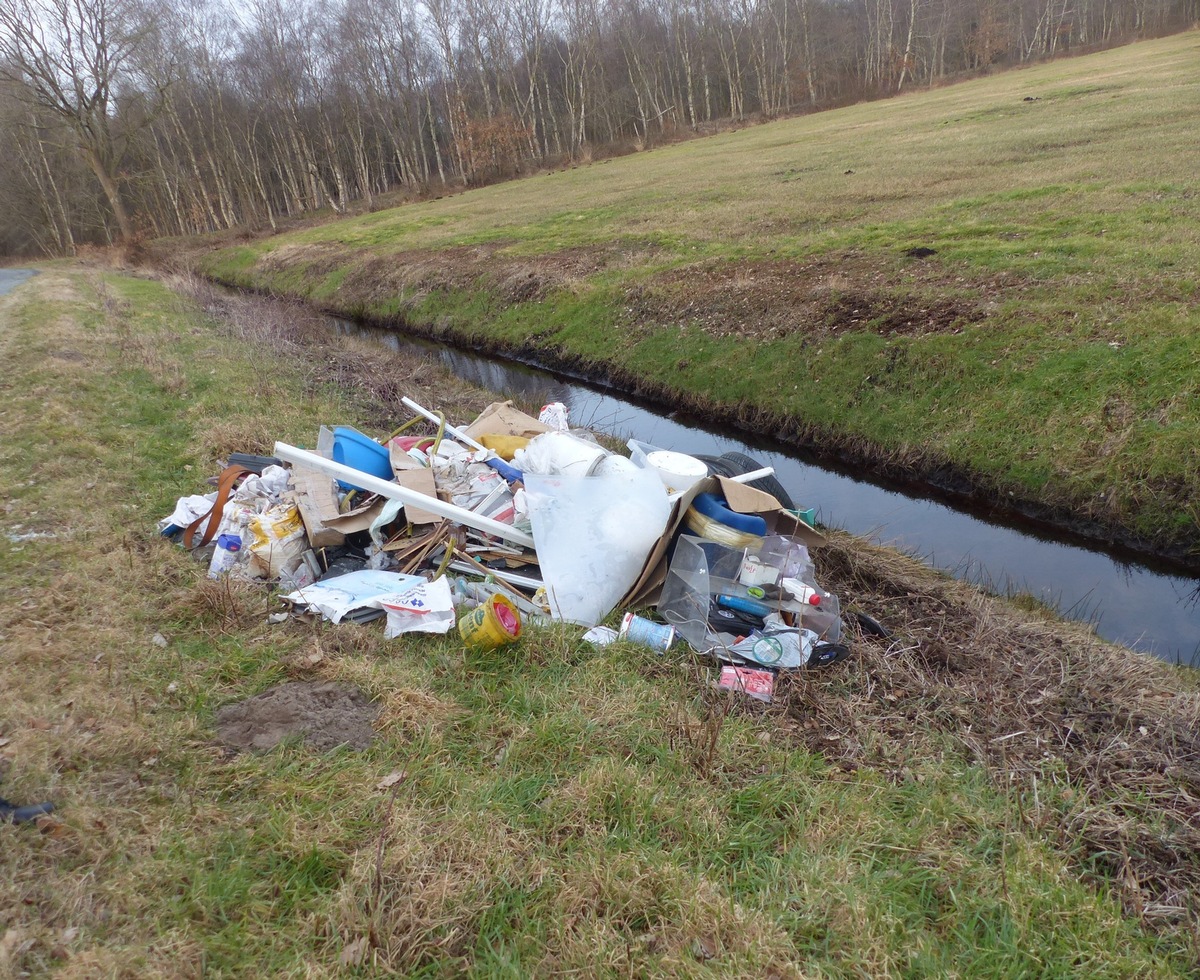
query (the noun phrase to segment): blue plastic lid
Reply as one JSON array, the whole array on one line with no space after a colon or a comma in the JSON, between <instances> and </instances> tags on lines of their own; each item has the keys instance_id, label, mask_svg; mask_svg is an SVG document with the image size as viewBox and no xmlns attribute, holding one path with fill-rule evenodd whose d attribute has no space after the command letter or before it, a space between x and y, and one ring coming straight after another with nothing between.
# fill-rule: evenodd
<instances>
[{"instance_id":1,"label":"blue plastic lid","mask_svg":"<svg viewBox=\"0 0 1200 980\"><path fill-rule=\"evenodd\" d=\"M232 534L220 534L217 540L218 547L233 552L239 551L242 544L240 535Z\"/></svg>"}]
</instances>

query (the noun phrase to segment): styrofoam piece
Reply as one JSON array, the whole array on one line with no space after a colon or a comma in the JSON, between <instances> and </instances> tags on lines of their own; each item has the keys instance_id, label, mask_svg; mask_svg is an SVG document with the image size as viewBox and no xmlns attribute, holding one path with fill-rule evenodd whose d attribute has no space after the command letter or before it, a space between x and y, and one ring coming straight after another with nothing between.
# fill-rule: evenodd
<instances>
[{"instance_id":1,"label":"styrofoam piece","mask_svg":"<svg viewBox=\"0 0 1200 980\"><path fill-rule=\"evenodd\" d=\"M484 517L445 501L403 487L396 483L381 479L324 458L316 454L278 441L274 447L274 455L287 462L304 464L338 479L352 482L365 490L418 507L433 514L532 549L536 544L532 536L509 525Z\"/></svg>"}]
</instances>

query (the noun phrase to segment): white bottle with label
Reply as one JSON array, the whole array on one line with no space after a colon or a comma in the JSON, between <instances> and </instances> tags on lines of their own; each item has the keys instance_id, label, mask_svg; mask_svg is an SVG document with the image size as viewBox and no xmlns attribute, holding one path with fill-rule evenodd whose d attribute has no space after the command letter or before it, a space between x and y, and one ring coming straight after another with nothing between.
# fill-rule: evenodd
<instances>
[{"instance_id":1,"label":"white bottle with label","mask_svg":"<svg viewBox=\"0 0 1200 980\"><path fill-rule=\"evenodd\" d=\"M236 534L219 534L208 572L208 577L214 579L219 578L233 568L239 559L242 545L241 536Z\"/></svg>"}]
</instances>

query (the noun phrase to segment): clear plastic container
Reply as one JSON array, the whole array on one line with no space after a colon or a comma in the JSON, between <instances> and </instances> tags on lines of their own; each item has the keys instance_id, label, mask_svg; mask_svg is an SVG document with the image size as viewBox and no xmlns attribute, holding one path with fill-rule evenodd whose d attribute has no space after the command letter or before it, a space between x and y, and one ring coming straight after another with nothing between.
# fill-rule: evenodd
<instances>
[{"instance_id":1,"label":"clear plastic container","mask_svg":"<svg viewBox=\"0 0 1200 980\"><path fill-rule=\"evenodd\" d=\"M635 439L629 439L626 444L630 451L630 458L640 467L645 468L649 468L648 457L650 453L661 451L660 448L640 441Z\"/></svg>"},{"instance_id":2,"label":"clear plastic container","mask_svg":"<svg viewBox=\"0 0 1200 980\"><path fill-rule=\"evenodd\" d=\"M708 624L711 598L716 594L752 598L749 588L738 581L744 558L744 552L688 535L678 537L657 610L697 652L708 653L728 645L729 637L712 631ZM800 621L796 624L814 631L823 641L836 642L841 638L840 606L837 596L820 589L821 599L820 606L803 604L786 597L767 601L776 610L794 614Z\"/></svg>"},{"instance_id":3,"label":"clear plastic container","mask_svg":"<svg viewBox=\"0 0 1200 980\"><path fill-rule=\"evenodd\" d=\"M840 605L838 597L834 594L819 590L822 598L818 606L805 606L802 611L800 625L815 632L823 642L839 642L841 638L842 626L840 615Z\"/></svg>"},{"instance_id":4,"label":"clear plastic container","mask_svg":"<svg viewBox=\"0 0 1200 980\"><path fill-rule=\"evenodd\" d=\"M764 564L775 566L780 569L780 578L799 578L810 581L815 570L807 547L802 541L782 535L768 535L758 556Z\"/></svg>"}]
</instances>

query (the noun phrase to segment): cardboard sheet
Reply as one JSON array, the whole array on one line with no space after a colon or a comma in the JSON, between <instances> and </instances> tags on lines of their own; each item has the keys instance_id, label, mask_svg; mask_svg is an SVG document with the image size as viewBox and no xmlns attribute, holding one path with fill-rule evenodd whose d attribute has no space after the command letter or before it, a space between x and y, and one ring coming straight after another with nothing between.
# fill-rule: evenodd
<instances>
[{"instance_id":1,"label":"cardboard sheet","mask_svg":"<svg viewBox=\"0 0 1200 980\"><path fill-rule=\"evenodd\" d=\"M335 480L315 469L299 464L292 467L293 488L291 495L299 510L306 529L310 545L314 548L335 547L343 543L345 531L329 526L328 522L339 517Z\"/></svg>"},{"instance_id":2,"label":"cardboard sheet","mask_svg":"<svg viewBox=\"0 0 1200 980\"><path fill-rule=\"evenodd\" d=\"M481 435L509 435L530 438L545 432L552 431L550 427L514 407L511 401L491 403L463 432L477 441Z\"/></svg>"},{"instance_id":3,"label":"cardboard sheet","mask_svg":"<svg viewBox=\"0 0 1200 980\"><path fill-rule=\"evenodd\" d=\"M324 521L327 527L336 529L344 534L349 534L369 529L383 507L385 502L383 498L376 496L372 496L364 504L336 517Z\"/></svg>"},{"instance_id":4,"label":"cardboard sheet","mask_svg":"<svg viewBox=\"0 0 1200 980\"><path fill-rule=\"evenodd\" d=\"M399 485L432 498L437 498L437 491L432 469L420 466L414 462L412 468L398 468L394 465L395 480ZM404 513L407 520L414 525L429 525L438 523L443 519L435 514L416 505L407 503L404 506Z\"/></svg>"}]
</instances>

